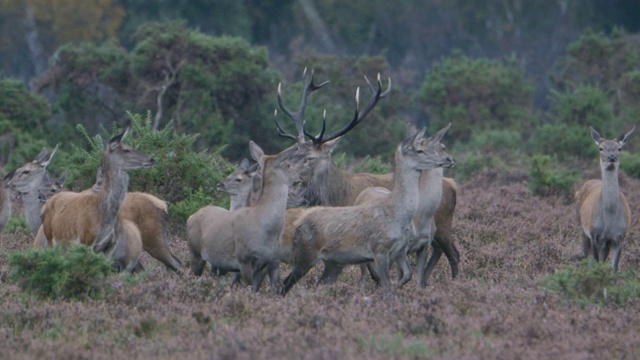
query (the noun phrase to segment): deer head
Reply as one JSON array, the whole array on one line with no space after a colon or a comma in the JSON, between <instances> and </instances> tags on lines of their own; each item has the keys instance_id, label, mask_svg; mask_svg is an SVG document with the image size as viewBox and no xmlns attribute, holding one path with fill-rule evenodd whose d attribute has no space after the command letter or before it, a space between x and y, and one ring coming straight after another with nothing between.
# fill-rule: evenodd
<instances>
[{"instance_id":1,"label":"deer head","mask_svg":"<svg viewBox=\"0 0 640 360\"><path fill-rule=\"evenodd\" d=\"M66 171L55 180L52 180L49 173L46 171L41 185L38 191L38 199L40 202L44 202L51 197L62 190L64 186L66 179Z\"/></svg>"},{"instance_id":2,"label":"deer head","mask_svg":"<svg viewBox=\"0 0 640 360\"><path fill-rule=\"evenodd\" d=\"M9 187L20 193L34 193L39 189L47 172L46 169L50 163L58 148L58 144L50 154L44 148L34 160L15 170L6 177L5 181Z\"/></svg>"},{"instance_id":3,"label":"deer head","mask_svg":"<svg viewBox=\"0 0 640 360\"><path fill-rule=\"evenodd\" d=\"M125 171L151 167L155 165L155 159L144 153L131 147L123 142L129 132L129 126L127 126L121 134L115 136L106 144L103 159L103 171L107 171L104 168L115 169Z\"/></svg>"},{"instance_id":4,"label":"deer head","mask_svg":"<svg viewBox=\"0 0 640 360\"><path fill-rule=\"evenodd\" d=\"M418 171L431 169L439 167L449 168L455 166L455 159L445 151L445 146L439 142L443 137L452 124L450 124L437 132L432 136L426 139L423 138L426 129L421 130L404 140L400 145L401 149L399 153L402 158L404 163L409 167Z\"/></svg>"},{"instance_id":5,"label":"deer head","mask_svg":"<svg viewBox=\"0 0 640 360\"><path fill-rule=\"evenodd\" d=\"M622 134L615 140L604 140L601 136L593 127L590 127L592 137L599 149L600 159L600 163L602 171L617 171L619 167L619 155L628 138L635 130L635 125L631 130L626 133Z\"/></svg>"}]
</instances>

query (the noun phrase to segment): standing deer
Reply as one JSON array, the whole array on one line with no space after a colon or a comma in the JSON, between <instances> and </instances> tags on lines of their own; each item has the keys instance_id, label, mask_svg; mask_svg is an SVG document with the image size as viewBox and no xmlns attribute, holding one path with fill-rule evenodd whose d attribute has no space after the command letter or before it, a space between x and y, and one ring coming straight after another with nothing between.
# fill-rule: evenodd
<instances>
[{"instance_id":1,"label":"standing deer","mask_svg":"<svg viewBox=\"0 0 640 360\"><path fill-rule=\"evenodd\" d=\"M231 224L234 239L236 256L240 266L241 275L244 282L251 285L254 292L258 291L264 276L269 273L273 290L277 293L281 293L281 287L279 277L280 249L279 245L281 236L283 232L289 187L288 161L291 151L286 150L277 155L265 155L259 146L251 141L250 150L253 158L258 160L260 171L260 193L257 200L253 206L240 209L235 211Z\"/></svg>"},{"instance_id":2,"label":"standing deer","mask_svg":"<svg viewBox=\"0 0 640 360\"><path fill-rule=\"evenodd\" d=\"M280 124L276 123L279 135L297 141L296 149L291 159L293 167L300 177L305 191L304 196L310 205L337 206L351 206L359 194L368 187L380 187L391 189L393 182L393 174L382 175L361 173L355 174L344 171L333 163L331 155L341 136L356 126L381 98L387 96L391 88L390 79L388 88L383 92L379 75L375 90L366 78L367 83L373 94L365 111L340 130L328 135L324 135L324 122L322 134L316 138L305 132L303 117L309 94L324 86L327 82L318 85L314 84L313 72L310 81L303 89L301 104L299 110L295 113L285 107L281 98L281 86L278 87L278 101L284 113L292 119L296 127L297 135L289 134ZM442 178L442 197L435 215L436 232L432 243L433 253L428 261L422 276L424 285L444 252L447 257L453 278L458 275L459 253L453 242L452 231L452 222L457 200L457 185L452 178ZM330 283L335 281L342 268L326 268L320 279L321 282ZM304 141L306 134L311 141Z\"/></svg>"},{"instance_id":3,"label":"standing deer","mask_svg":"<svg viewBox=\"0 0 640 360\"><path fill-rule=\"evenodd\" d=\"M631 222L629 205L624 195L620 190L618 181L619 163L619 155L628 138L635 129L635 125L630 131L614 140L604 140L597 131L590 126L591 135L599 149L600 157L601 180L590 180L583 184L575 194L577 205L577 213L582 230L583 248L585 258L592 254L596 261L606 261L610 251L613 249L612 266L616 272L622 248L622 243L628 232Z\"/></svg>"},{"instance_id":4,"label":"standing deer","mask_svg":"<svg viewBox=\"0 0 640 360\"><path fill-rule=\"evenodd\" d=\"M435 233L436 228L435 221L435 214L441 203L443 191L442 181L443 177L443 169L440 167L436 168L423 170L420 175L418 203L412 222L414 230L411 234L412 238L409 242L407 249L407 253L416 253L417 261L418 285L421 287L426 287L426 278L425 278L427 259L427 253L432 243ZM383 198L390 195L390 191L384 188L378 187L372 187L361 192L355 200L354 205L359 205L369 201L375 201L379 198ZM410 279L410 275L401 271L401 275L400 284L403 284ZM410 126L409 133L414 134L418 131L415 127ZM439 144L444 152L445 149L444 145ZM402 271L406 267L401 266ZM335 281L335 277L331 280Z\"/></svg>"},{"instance_id":5,"label":"standing deer","mask_svg":"<svg viewBox=\"0 0 640 360\"><path fill-rule=\"evenodd\" d=\"M33 234L36 234L42 223L41 216L41 210L42 204L39 198L39 193L44 181L49 176L46 169L58 149L57 145L50 154L44 148L41 152L34 160L14 170L7 179L9 187L13 189L21 195L23 201L26 220Z\"/></svg>"},{"instance_id":6,"label":"standing deer","mask_svg":"<svg viewBox=\"0 0 640 360\"><path fill-rule=\"evenodd\" d=\"M129 179L127 171L142 168L147 168L155 165L155 160L149 156L127 145L123 142L129 131L128 126L124 132L114 137L105 145L103 154L102 165L104 178L100 192L86 191L79 193L62 192L55 195L47 201L43 210L43 225L44 235L50 243L61 243L66 249L70 242L78 242L91 247L97 252L103 252L114 258L115 264L120 270L125 269L131 270L138 267L137 259L142 247L141 235L135 224L119 215L119 211L127 191Z\"/></svg>"},{"instance_id":7,"label":"standing deer","mask_svg":"<svg viewBox=\"0 0 640 360\"><path fill-rule=\"evenodd\" d=\"M390 260L402 257L406 253L412 221L418 202L420 171L440 167L454 166L454 159L442 149L439 142L450 126L449 125L436 133L423 144L421 140L424 130L404 140L396 149L395 156L394 185L388 197L365 203L359 206L333 207L316 207L308 209L295 223L295 237L293 244L294 264L291 272L284 281L285 294L319 259L328 264L345 265L372 261L381 286L386 291L390 291L389 268Z\"/></svg>"}]
</instances>

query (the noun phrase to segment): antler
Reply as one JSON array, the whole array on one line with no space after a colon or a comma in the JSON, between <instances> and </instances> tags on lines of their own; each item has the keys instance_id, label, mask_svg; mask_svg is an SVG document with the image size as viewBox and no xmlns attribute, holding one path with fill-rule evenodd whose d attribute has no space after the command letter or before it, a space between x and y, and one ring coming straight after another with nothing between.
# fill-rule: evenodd
<instances>
[{"instance_id":1,"label":"antler","mask_svg":"<svg viewBox=\"0 0 640 360\"><path fill-rule=\"evenodd\" d=\"M298 110L294 112L287 108L283 103L281 93L281 83L278 84L277 94L278 96L278 103L283 112L293 120L297 131L297 136L293 135L285 130L275 118L277 114L277 110L274 114L274 118L279 136L290 138L294 140L299 144L303 144L305 142L304 135L304 122L303 117L306 109L308 97L310 93L321 88L330 82L326 81L318 85L314 83L314 72L312 69L310 82L303 88L302 99ZM303 74L303 84L306 76L307 69L305 67Z\"/></svg>"},{"instance_id":2,"label":"antler","mask_svg":"<svg viewBox=\"0 0 640 360\"><path fill-rule=\"evenodd\" d=\"M316 138L305 131L304 133L318 146L324 143L337 138L345 134L359 124L376 105L379 100L387 96L391 90L391 78L388 79L388 88L382 93L382 86L380 74L378 72L377 81L378 86L376 90L365 75L364 77L373 95L367 105L361 113L359 110L359 86L357 89L355 98L356 104L354 117L352 119L348 124L341 129L328 135L324 136L326 116L323 116L323 120L322 129L319 135Z\"/></svg>"}]
</instances>

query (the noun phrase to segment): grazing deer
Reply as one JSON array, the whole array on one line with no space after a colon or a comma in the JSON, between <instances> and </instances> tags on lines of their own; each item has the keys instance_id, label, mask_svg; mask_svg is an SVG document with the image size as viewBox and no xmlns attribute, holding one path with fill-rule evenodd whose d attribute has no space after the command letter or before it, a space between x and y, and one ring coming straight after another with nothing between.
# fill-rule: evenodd
<instances>
[{"instance_id":1,"label":"grazing deer","mask_svg":"<svg viewBox=\"0 0 640 360\"><path fill-rule=\"evenodd\" d=\"M624 195L620 190L618 181L619 163L619 155L628 138L635 129L635 125L630 131L614 140L604 140L597 131L590 126L591 136L598 146L600 155L601 180L590 180L583 184L575 194L577 205L577 213L582 230L583 248L585 258L592 254L596 261L606 261L610 251L613 250L612 265L616 272L618 268L618 264L622 248L622 243L628 232L631 222L629 205Z\"/></svg>"},{"instance_id":2,"label":"grazing deer","mask_svg":"<svg viewBox=\"0 0 640 360\"><path fill-rule=\"evenodd\" d=\"M451 125L439 131L423 143L420 138L424 135L424 130L404 140L397 148L395 154L394 185L390 195L378 201L371 201L359 206L333 207L316 207L308 209L295 223L295 238L293 242L294 265L291 272L284 281L285 293L320 259L329 264L346 265L372 261L381 286L386 291L390 291L391 285L389 278L389 263L391 259L401 258L406 252L411 224L418 202L420 171L438 167L454 166L454 159L442 149L439 142Z\"/></svg>"},{"instance_id":3,"label":"grazing deer","mask_svg":"<svg viewBox=\"0 0 640 360\"><path fill-rule=\"evenodd\" d=\"M155 162L153 158L127 145L123 142L129 131L128 126L124 132L112 138L105 146L103 154L102 165L104 178L100 192L86 191L79 193L62 192L55 195L46 202L43 211L43 224L44 236L51 243L61 243L65 249L72 242L78 242L91 247L97 252L102 252L113 258L116 266L120 270L137 268L137 259L142 247L142 242L139 230L131 221L124 218L118 214L128 188L129 177L126 171L154 166Z\"/></svg>"},{"instance_id":4,"label":"grazing deer","mask_svg":"<svg viewBox=\"0 0 640 360\"><path fill-rule=\"evenodd\" d=\"M282 110L294 121L298 135L289 134L280 124L276 124L279 135L296 141L297 147L290 161L301 179L302 184L306 189L303 194L309 205L336 206L352 206L359 193L370 187L380 187L391 189L393 182L393 174L380 175L363 173L355 174L344 171L333 163L331 155L341 136L357 125L376 104L378 100L384 97L391 91L391 81L386 91L382 92L382 85L378 75L378 86L375 90L365 77L370 89L374 94L362 115L354 119L346 126L333 134L315 137L308 135L303 127L303 116L310 93L324 86L327 82L318 85L314 84L313 72L310 81L303 89L301 104L299 110L295 113L285 107L281 98L281 86L278 87L278 101ZM458 275L459 253L453 242L452 231L452 222L457 202L457 185L452 178L443 178L441 201L435 215L436 232L432 244L433 252L428 261L422 276L424 285L441 256L445 254L449 262L453 279ZM342 268L326 268L320 279L321 282L330 283L335 281ZM310 141L305 141L305 135L309 136Z\"/></svg>"},{"instance_id":5,"label":"grazing deer","mask_svg":"<svg viewBox=\"0 0 640 360\"><path fill-rule=\"evenodd\" d=\"M20 194L23 202L25 215L28 224L33 234L36 234L42 223L41 216L41 210L42 204L39 198L39 191L42 186L44 181L48 174L46 169L58 149L57 145L50 154L44 148L34 160L14 170L6 180L8 181L8 186Z\"/></svg>"}]
</instances>

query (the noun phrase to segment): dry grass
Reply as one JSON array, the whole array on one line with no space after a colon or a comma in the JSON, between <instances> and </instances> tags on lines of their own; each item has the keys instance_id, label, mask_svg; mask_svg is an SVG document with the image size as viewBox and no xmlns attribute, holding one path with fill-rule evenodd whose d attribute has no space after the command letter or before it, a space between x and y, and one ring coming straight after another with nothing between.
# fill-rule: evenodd
<instances>
[{"instance_id":1,"label":"dry grass","mask_svg":"<svg viewBox=\"0 0 640 360\"><path fill-rule=\"evenodd\" d=\"M417 289L414 279L391 298L386 297L370 282L359 284L359 270L351 267L334 286L314 286L320 272L316 268L296 286L286 298L275 297L268 292L253 294L247 289L230 289L227 278L176 276L146 255L143 260L148 270L136 279L122 275L113 279L113 291L102 300L81 302L67 301L45 301L27 296L6 279L10 269L4 254L0 258L0 358L154 358L247 358L337 359L440 358L540 359L550 358L601 359L640 357L640 334L637 322L640 317L640 301L633 300L622 306L612 304L581 308L545 291L539 284L542 278L568 263L577 263L581 248L574 207L559 198L533 198L520 177L497 179L485 176L462 184L454 226L457 244L461 253L460 277L452 282L447 262L441 259L427 289ZM622 185L632 207L634 223L620 263L621 270L639 267L640 257L638 215L640 211L640 181L623 178ZM32 239L4 234L0 238L0 250L8 252L29 247ZM188 259L185 240L176 237L172 245L179 257Z\"/></svg>"}]
</instances>

